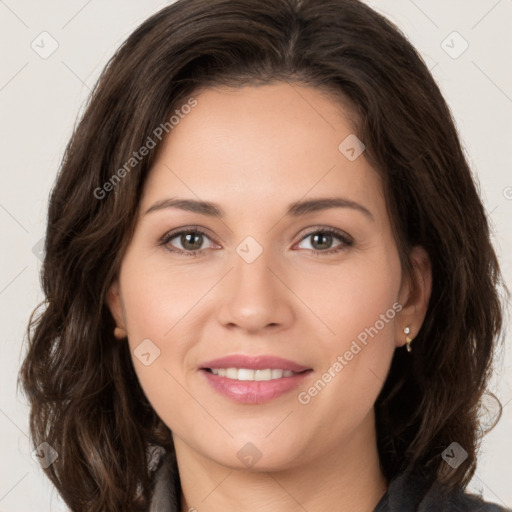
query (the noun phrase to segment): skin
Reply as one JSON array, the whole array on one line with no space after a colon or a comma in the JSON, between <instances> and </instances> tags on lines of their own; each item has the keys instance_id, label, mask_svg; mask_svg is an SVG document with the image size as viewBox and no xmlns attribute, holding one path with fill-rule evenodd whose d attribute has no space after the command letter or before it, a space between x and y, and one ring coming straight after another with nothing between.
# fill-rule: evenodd
<instances>
[{"instance_id":1,"label":"skin","mask_svg":"<svg viewBox=\"0 0 512 512\"><path fill-rule=\"evenodd\" d=\"M373 406L386 377L395 348L405 344L404 327L408 325L414 338L424 320L431 289L431 273L427 253L419 246L410 253L418 277L416 285L403 277L379 176L362 155L351 162L337 147L354 130L342 105L315 88L279 83L258 87L206 89L194 95L198 104L167 136L145 184L135 232L122 261L119 276L109 289L108 304L117 324L117 336L127 335L132 353L148 337L161 353L148 367L133 355L136 373L152 407L173 432L182 488L182 511L287 511L372 511L388 486L379 468ZM231 354L259 355L270 354L289 359L313 369L303 386L267 403L257 405L237 404L212 389L198 368L202 362ZM377 321L396 301L403 307L306 406L298 402L298 393L308 389L351 345L358 335ZM374 220L354 208L330 208L297 217L285 216L289 203L322 197L344 197L369 209ZM156 202L174 197L212 201L226 211L224 220L171 207L145 213ZM162 247L158 240L172 229L202 227L208 236L193 242L203 250L195 256L172 253L169 248L192 251L178 235ZM254 262L248 263L235 251L241 242L251 235L264 250ZM348 234L355 242L350 247L334 236L323 245L307 234L322 233L321 228L334 228ZM250 469L236 455L250 441L262 455ZM325 251L342 246L342 250L329 255Z\"/></svg>"}]
</instances>

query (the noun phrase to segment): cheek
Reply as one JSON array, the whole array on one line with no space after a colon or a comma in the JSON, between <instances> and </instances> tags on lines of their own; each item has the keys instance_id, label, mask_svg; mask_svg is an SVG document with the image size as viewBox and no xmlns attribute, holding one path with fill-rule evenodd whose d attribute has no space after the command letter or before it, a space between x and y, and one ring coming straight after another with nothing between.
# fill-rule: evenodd
<instances>
[{"instance_id":1,"label":"cheek","mask_svg":"<svg viewBox=\"0 0 512 512\"><path fill-rule=\"evenodd\" d=\"M383 247L360 255L354 254L336 266L318 266L314 272L301 272L302 277L294 286L294 290L317 316L319 320L318 324L321 328L323 322L326 343L322 344L328 350L342 350L360 335L359 339L364 343L365 337L382 340L393 338L396 313L401 307L397 302L400 284L401 270L396 249ZM373 336L368 335L368 329L372 332Z\"/></svg>"},{"instance_id":2,"label":"cheek","mask_svg":"<svg viewBox=\"0 0 512 512\"><path fill-rule=\"evenodd\" d=\"M395 331L396 317L402 306L397 302L401 271L397 254L388 249L370 258L353 259L346 269L323 276L316 276L315 282L322 287L323 294L309 294L311 307L329 328L329 332L321 337L322 341L317 348L321 365L318 379L311 388L305 390L300 403L310 406L319 416L328 416L342 430L347 423L356 422L366 415L373 405L386 378L395 348ZM349 420L345 414L348 409L353 417ZM307 293L306 287L301 293Z\"/></svg>"},{"instance_id":3,"label":"cheek","mask_svg":"<svg viewBox=\"0 0 512 512\"><path fill-rule=\"evenodd\" d=\"M200 310L200 301L219 277L210 271L210 276L193 270L191 265L170 265L165 263L165 257L147 257L134 251L134 255L128 254L125 259L121 274L122 292L128 330L131 342L135 344L148 337L161 345L194 316L196 310Z\"/></svg>"},{"instance_id":4,"label":"cheek","mask_svg":"<svg viewBox=\"0 0 512 512\"><path fill-rule=\"evenodd\" d=\"M345 283L347 293L341 298L337 326L344 339L357 340L363 347L376 349L390 342L393 347L394 328L396 309L400 307L396 302L398 293L397 277L389 266L382 267L376 266L366 266L355 270L346 276ZM374 340L380 343L365 344L370 340Z\"/></svg>"},{"instance_id":5,"label":"cheek","mask_svg":"<svg viewBox=\"0 0 512 512\"><path fill-rule=\"evenodd\" d=\"M198 299L207 292L208 288L203 281L199 283L181 269L166 269L158 265L147 265L135 254L128 253L125 258L121 272L121 284L130 351L137 377L147 397L154 409L158 412L170 406L177 407L186 403L186 396L179 392L186 356L195 337L186 334L193 334L196 323L196 311Z\"/></svg>"},{"instance_id":6,"label":"cheek","mask_svg":"<svg viewBox=\"0 0 512 512\"><path fill-rule=\"evenodd\" d=\"M161 286L162 282L146 281L133 284L132 293L125 303L128 328L128 341L135 372L140 385L148 401L156 413L171 430L179 429L180 423L172 412L177 410L184 411L191 406L190 397L186 390L187 385L183 378L183 372L191 338L179 335L182 329L190 320L183 302L179 300L183 297L174 289Z\"/></svg>"}]
</instances>

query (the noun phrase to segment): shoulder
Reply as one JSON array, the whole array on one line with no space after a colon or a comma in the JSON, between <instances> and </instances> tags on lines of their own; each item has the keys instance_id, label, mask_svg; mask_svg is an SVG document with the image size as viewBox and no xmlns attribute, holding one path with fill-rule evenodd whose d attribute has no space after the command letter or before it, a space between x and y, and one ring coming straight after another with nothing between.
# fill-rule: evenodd
<instances>
[{"instance_id":1,"label":"shoulder","mask_svg":"<svg viewBox=\"0 0 512 512\"><path fill-rule=\"evenodd\" d=\"M504 508L503 506L497 504L484 501L481 497L473 495L463 491L462 489L458 489L448 494L445 499L446 503L445 507L447 512L502 512L512 512L511 509ZM430 510L434 510L434 508L426 508L425 511Z\"/></svg>"},{"instance_id":2,"label":"shoulder","mask_svg":"<svg viewBox=\"0 0 512 512\"><path fill-rule=\"evenodd\" d=\"M484 501L481 497L466 492L461 488L453 488L447 489L432 481L427 479L418 472L406 472L393 479L390 483L387 492L377 506L374 512L512 512L512 510L500 505Z\"/></svg>"}]
</instances>

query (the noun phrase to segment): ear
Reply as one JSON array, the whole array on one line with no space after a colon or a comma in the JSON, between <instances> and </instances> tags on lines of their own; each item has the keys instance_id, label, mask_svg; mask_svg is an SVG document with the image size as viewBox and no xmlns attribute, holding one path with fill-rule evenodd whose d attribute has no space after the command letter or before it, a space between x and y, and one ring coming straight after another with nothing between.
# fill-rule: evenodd
<instances>
[{"instance_id":1,"label":"ear","mask_svg":"<svg viewBox=\"0 0 512 512\"><path fill-rule=\"evenodd\" d=\"M115 337L119 339L123 339L127 337L127 333L126 326L123 303L122 303L118 279L115 279L110 286L107 292L106 298L106 302L116 324L116 328L114 330Z\"/></svg>"},{"instance_id":2,"label":"ear","mask_svg":"<svg viewBox=\"0 0 512 512\"><path fill-rule=\"evenodd\" d=\"M432 288L432 272L430 259L425 249L421 246L415 246L412 251L410 257L413 268L413 275L403 283L399 298L399 303L403 306L397 318L395 338L396 342L396 346L404 346L406 335L403 330L407 325L410 329L409 337L413 339L416 337L422 325L427 311Z\"/></svg>"}]
</instances>

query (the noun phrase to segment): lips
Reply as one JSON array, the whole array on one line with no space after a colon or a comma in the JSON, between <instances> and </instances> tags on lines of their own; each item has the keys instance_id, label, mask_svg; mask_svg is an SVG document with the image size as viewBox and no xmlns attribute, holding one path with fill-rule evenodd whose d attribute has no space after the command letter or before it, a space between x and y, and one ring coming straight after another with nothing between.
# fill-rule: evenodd
<instances>
[{"instance_id":1,"label":"lips","mask_svg":"<svg viewBox=\"0 0 512 512\"><path fill-rule=\"evenodd\" d=\"M261 404L275 399L299 386L313 370L296 362L273 356L253 356L234 355L205 362L200 367L201 372L214 390L233 401L242 404Z\"/></svg>"}]
</instances>

